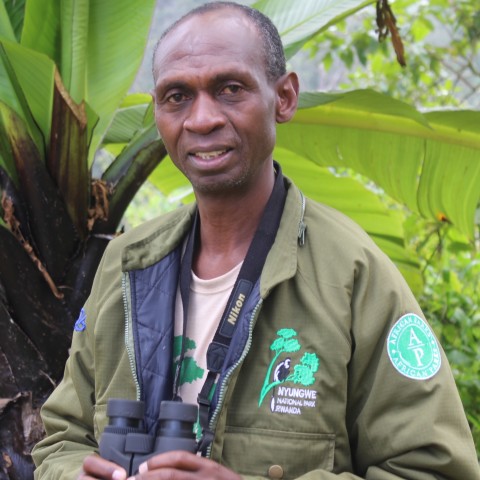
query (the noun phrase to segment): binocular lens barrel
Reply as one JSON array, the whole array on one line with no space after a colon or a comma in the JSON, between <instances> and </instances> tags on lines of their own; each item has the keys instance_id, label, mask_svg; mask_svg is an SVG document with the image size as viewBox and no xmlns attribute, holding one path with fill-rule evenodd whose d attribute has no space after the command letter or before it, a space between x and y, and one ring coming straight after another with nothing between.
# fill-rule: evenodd
<instances>
[{"instance_id":1,"label":"binocular lens barrel","mask_svg":"<svg viewBox=\"0 0 480 480\"><path fill-rule=\"evenodd\" d=\"M118 399L109 399L107 406L107 415L109 418L109 425L115 427L132 428L141 429L144 415L144 402L132 400Z\"/></svg>"},{"instance_id":2,"label":"binocular lens barrel","mask_svg":"<svg viewBox=\"0 0 480 480\"><path fill-rule=\"evenodd\" d=\"M137 473L139 465L153 455L174 450L184 450L195 454L198 446L193 428L198 416L198 406L175 401L162 401L160 407L158 431L154 435L144 431L144 413L145 407L144 402L121 399L108 399L107 414L109 418L109 423L105 428L101 438L99 448L101 456L122 466L130 474Z\"/></svg>"}]
</instances>

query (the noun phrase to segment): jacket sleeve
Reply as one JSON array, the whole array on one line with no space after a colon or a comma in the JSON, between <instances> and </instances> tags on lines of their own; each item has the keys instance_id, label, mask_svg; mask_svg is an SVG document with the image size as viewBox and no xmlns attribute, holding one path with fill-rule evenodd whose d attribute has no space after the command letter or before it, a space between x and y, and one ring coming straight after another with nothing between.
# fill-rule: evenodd
<instances>
[{"instance_id":1,"label":"jacket sleeve","mask_svg":"<svg viewBox=\"0 0 480 480\"><path fill-rule=\"evenodd\" d=\"M428 328L416 300L400 274L387 258L374 254L372 258L359 262L356 266L355 279L351 287L351 324L352 352L348 370L348 394L346 418L352 460L353 474L334 467L333 471L315 470L303 475L296 480L457 480L461 479L480 480L480 470L470 430L447 359L437 340L432 336L432 340L438 348L440 367L423 374L427 378L410 378L408 370L401 374L402 365L397 364L398 370L389 355L388 341L395 339L390 334L401 317L410 313L423 325ZM413 344L424 339L416 336L417 329L410 332ZM418 352L419 361L424 360L423 353ZM252 480L256 477L244 476L245 480Z\"/></svg>"},{"instance_id":2,"label":"jacket sleeve","mask_svg":"<svg viewBox=\"0 0 480 480\"><path fill-rule=\"evenodd\" d=\"M412 480L442 479L454 480L463 479L480 480L480 471L471 433L447 358L404 279L390 261L381 253L370 258L357 270L357 278L351 299L353 351L349 369L349 396L347 408L347 426L350 434L354 471L369 480L405 479Z\"/></svg>"},{"instance_id":3,"label":"jacket sleeve","mask_svg":"<svg viewBox=\"0 0 480 480\"><path fill-rule=\"evenodd\" d=\"M38 443L32 452L32 456L37 468L35 472L35 480L72 480L77 476L81 468L83 460L86 456L96 451L97 447L94 424L95 402L95 371L94 333L96 313L95 308L98 285L101 281L104 260L102 259L94 283L90 297L82 311L85 323L78 321L73 336L69 357L66 363L63 379L43 405L41 413L46 433L45 438Z\"/></svg>"},{"instance_id":4,"label":"jacket sleeve","mask_svg":"<svg viewBox=\"0 0 480 480\"><path fill-rule=\"evenodd\" d=\"M122 293L122 254L126 240L122 235L109 243L97 270L90 294L75 328L69 357L66 364L63 379L42 407L42 416L47 436L37 444L32 454L37 468L35 475L36 480L70 480L76 478L86 456L97 451L100 435L108 421L106 414L108 398L136 398L136 389L125 341L125 310Z\"/></svg>"},{"instance_id":5,"label":"jacket sleeve","mask_svg":"<svg viewBox=\"0 0 480 480\"><path fill-rule=\"evenodd\" d=\"M93 396L93 375L92 368L93 362L91 349L88 345L88 328L82 332L75 332L73 338L70 357L67 361L63 379L51 395L42 408L42 418L46 432L46 437L36 445L32 453L34 461L38 468L35 472L35 479L64 480L76 478L81 468L84 457L96 451L97 445L94 435L93 418L94 403Z\"/></svg>"}]
</instances>

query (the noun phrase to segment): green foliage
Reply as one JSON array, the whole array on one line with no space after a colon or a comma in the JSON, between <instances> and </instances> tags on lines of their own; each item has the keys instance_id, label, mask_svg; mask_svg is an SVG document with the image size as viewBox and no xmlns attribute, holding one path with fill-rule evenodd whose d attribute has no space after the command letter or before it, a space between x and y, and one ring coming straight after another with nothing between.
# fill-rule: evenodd
<instances>
[{"instance_id":1,"label":"green foliage","mask_svg":"<svg viewBox=\"0 0 480 480\"><path fill-rule=\"evenodd\" d=\"M480 445L480 405L478 401L480 397L480 353L479 349L480 335L480 312L477 307L480 303L480 253L475 254L462 252L452 255L444 255L448 259L441 268L429 265L425 271L427 280L425 290L421 300L425 313L432 323L445 349L451 365L464 406L471 424L476 445Z\"/></svg>"},{"instance_id":2,"label":"green foliage","mask_svg":"<svg viewBox=\"0 0 480 480\"><path fill-rule=\"evenodd\" d=\"M388 39L379 45L371 15L366 10L362 16L357 16L337 25L324 35L313 40L309 45L310 56L322 63L325 71L343 64L344 74L340 89L364 88L374 86L376 90L424 107L450 106L467 108L480 106L480 67L478 59L480 42L480 11L477 4L469 0L450 1L442 0L423 2L416 0L399 0L392 4L399 32L405 46L407 67L403 69L396 61L392 46Z\"/></svg>"},{"instance_id":3,"label":"green foliage","mask_svg":"<svg viewBox=\"0 0 480 480\"><path fill-rule=\"evenodd\" d=\"M142 186L129 205L125 213L121 223L123 229L128 230L135 227L140 224L157 216L172 210L178 207L180 203L173 198L164 195L147 180Z\"/></svg>"},{"instance_id":4,"label":"green foliage","mask_svg":"<svg viewBox=\"0 0 480 480\"><path fill-rule=\"evenodd\" d=\"M440 227L421 220L412 215L407 222L407 229L412 247L417 251L424 269L425 287L419 299L422 308L427 318L432 325L448 357L472 431L477 449L480 448L480 405L478 401L480 397L480 309L480 251L460 236L447 223Z\"/></svg>"}]
</instances>

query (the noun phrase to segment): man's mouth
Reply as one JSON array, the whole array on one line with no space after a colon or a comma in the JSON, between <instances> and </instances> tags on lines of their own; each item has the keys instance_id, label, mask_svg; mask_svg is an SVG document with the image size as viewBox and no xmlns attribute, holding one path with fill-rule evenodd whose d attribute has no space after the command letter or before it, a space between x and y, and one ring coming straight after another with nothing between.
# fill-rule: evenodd
<instances>
[{"instance_id":1,"label":"man's mouth","mask_svg":"<svg viewBox=\"0 0 480 480\"><path fill-rule=\"evenodd\" d=\"M228 149L225 149L221 150L217 150L205 152L193 152L193 155L202 159L203 160L208 160L216 158L224 154L228 151Z\"/></svg>"}]
</instances>

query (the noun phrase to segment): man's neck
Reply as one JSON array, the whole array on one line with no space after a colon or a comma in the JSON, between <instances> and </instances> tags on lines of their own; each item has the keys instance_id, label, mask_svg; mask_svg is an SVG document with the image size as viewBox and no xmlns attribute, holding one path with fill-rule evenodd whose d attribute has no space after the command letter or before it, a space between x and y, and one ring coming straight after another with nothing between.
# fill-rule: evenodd
<instances>
[{"instance_id":1,"label":"man's neck","mask_svg":"<svg viewBox=\"0 0 480 480\"><path fill-rule=\"evenodd\" d=\"M256 190L254 194L239 196L232 195L221 200L202 197L198 199L198 203L200 218L200 240L194 260L193 269L198 277L206 279L217 277L227 272L243 261L260 222L264 209L273 188L274 179L272 174L272 179L268 181L266 188Z\"/></svg>"}]
</instances>

